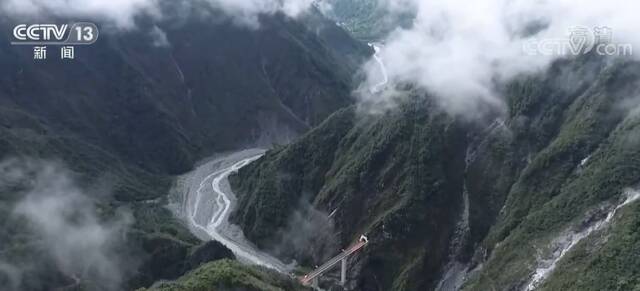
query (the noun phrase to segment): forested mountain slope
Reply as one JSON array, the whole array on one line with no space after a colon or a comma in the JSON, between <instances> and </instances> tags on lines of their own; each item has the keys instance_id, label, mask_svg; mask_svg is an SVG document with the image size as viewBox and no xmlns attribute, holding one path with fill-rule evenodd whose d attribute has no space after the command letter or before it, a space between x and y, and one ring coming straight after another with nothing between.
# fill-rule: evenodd
<instances>
[{"instance_id":1,"label":"forested mountain slope","mask_svg":"<svg viewBox=\"0 0 640 291\"><path fill-rule=\"evenodd\" d=\"M11 46L8 33L0 36L0 161L0 270L0 285L17 290L52 290L77 283L90 290L118 290L147 286L159 279L173 279L203 262L233 256L223 247L214 243L203 245L163 207L173 176L190 170L195 162L215 152L251 146L268 146L274 143L285 143L317 124L337 109L351 104L352 79L361 61L371 53L366 45L354 40L344 31L318 14L314 22L305 22L279 14L261 15L259 28L238 25L213 8L190 6L191 11L184 11L181 2L163 1L164 16L160 21L139 17L134 29L122 30L104 25L97 43L75 49L76 60L60 60L56 46L49 46L47 60L33 60L33 47ZM50 210L48 219L39 220L52 239L62 239L75 256L94 246L114 256L113 266L102 270L76 270L83 260L61 267L59 261L70 256L54 247L36 230L37 226L17 209L25 204L24 212L32 217ZM2 18L0 29L10 31L17 20ZM55 222L60 231L80 231L72 235L55 232L48 222ZM121 274L105 283L106 269ZM98 259L101 253L83 256L88 260ZM52 24L69 20L49 17ZM94 239L82 230L101 237ZM69 200L68 210L60 204Z\"/></svg>"},{"instance_id":2,"label":"forested mountain slope","mask_svg":"<svg viewBox=\"0 0 640 291\"><path fill-rule=\"evenodd\" d=\"M536 287L542 290L632 290L638 286L638 203L633 203L640 176L638 93L640 66L635 62L586 55L572 60L558 60L547 72L517 79L504 89L506 112L487 116L480 120L447 114L421 92L411 91L399 107L380 115L370 115L353 108L339 111L296 143L269 151L265 157L241 170L231 181L240 198L239 207L234 217L251 239L266 248L283 243L279 234L295 220L286 214L297 213L301 205L310 204L323 213L334 229L332 235L318 235L317 240L334 240L337 247L346 245L364 233L369 235L370 244L353 259L350 286L358 290L519 290ZM282 256L296 257L310 266L326 258L322 247L282 252Z\"/></svg>"}]
</instances>

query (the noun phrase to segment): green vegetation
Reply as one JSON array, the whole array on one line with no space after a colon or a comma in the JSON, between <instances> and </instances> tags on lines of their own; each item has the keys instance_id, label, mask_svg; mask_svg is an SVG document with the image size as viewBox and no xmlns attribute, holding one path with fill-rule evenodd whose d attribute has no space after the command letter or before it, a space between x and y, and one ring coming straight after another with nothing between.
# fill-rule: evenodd
<instances>
[{"instance_id":1,"label":"green vegetation","mask_svg":"<svg viewBox=\"0 0 640 291\"><path fill-rule=\"evenodd\" d=\"M630 205L617 216L617 220L614 226L592 236L577 246L558 266L558 270L541 286L540 290L583 290L587 291L606 290L640 290L640 280L637 275L640 268L640 260L637 255L640 250L640 218L637 214L640 209L640 205L636 203Z\"/></svg>"},{"instance_id":2,"label":"green vegetation","mask_svg":"<svg viewBox=\"0 0 640 291\"><path fill-rule=\"evenodd\" d=\"M634 137L640 133L637 116L629 111L620 111L616 104L628 97L626 89L613 81L622 75L633 74L638 70L627 65L619 65L602 72L599 78L563 112L564 119L558 133L549 144L532 159L511 189L504 212L483 243L484 247L490 251L499 243L479 274L467 284L467 290L483 290L519 286L533 271L538 250L543 248L563 230L585 219L586 214L606 202L615 203L625 188L634 186L640 180L640 153ZM588 273L570 272L572 280L583 280ZM588 290L616 290L617 286L611 285L603 289L583 289ZM591 156L584 166L578 166L582 159ZM565 272L559 268L558 274ZM639 268L632 273L640 272Z\"/></svg>"},{"instance_id":3,"label":"green vegetation","mask_svg":"<svg viewBox=\"0 0 640 291\"><path fill-rule=\"evenodd\" d=\"M337 22L351 33L356 38L364 41L373 42L379 41L392 31L398 27L410 27L415 16L408 9L402 12L398 11L391 12L387 6L390 5L382 0L328 0L327 2L331 5L331 9L324 13Z\"/></svg>"},{"instance_id":4,"label":"green vegetation","mask_svg":"<svg viewBox=\"0 0 640 291\"><path fill-rule=\"evenodd\" d=\"M247 266L231 260L220 260L203 265L172 282L165 282L159 283L148 289L141 289L140 291L222 291L228 290L247 291L285 291L308 290L292 280L267 269L253 266Z\"/></svg>"},{"instance_id":5,"label":"green vegetation","mask_svg":"<svg viewBox=\"0 0 640 291\"><path fill-rule=\"evenodd\" d=\"M290 146L268 152L265 158L241 170L231 180L239 196L239 206L233 217L245 229L245 234L255 242L267 248L274 243L268 235L287 225L289 211L297 206L301 199L328 213L337 208L335 218L339 233L338 246L346 246L363 233L367 233L373 242L365 250L361 280L365 282L375 277L385 290L397 289L420 290L434 280L439 267L446 260L447 238L454 229L454 216L460 197L449 193L462 191L465 143L464 129L444 112L437 112L433 105L417 102L407 104L400 109L380 116L361 117L352 108L339 111L321 125ZM305 253L292 254L310 266L321 262L313 260L315 250L309 250Z\"/></svg>"},{"instance_id":6,"label":"green vegetation","mask_svg":"<svg viewBox=\"0 0 640 291\"><path fill-rule=\"evenodd\" d=\"M134 221L126 236L126 245L119 252L125 257L131 257L131 270L126 269L124 289L148 286L159 279L174 279L203 262L233 256L222 251L223 247L201 243L165 208L167 195L174 175L190 170L196 161L214 152L232 149L254 143L262 145L287 141L319 123L336 110L350 104L351 81L358 65L370 52L367 46L357 41L327 20L317 16L315 22L303 23L278 15L262 17L260 30L252 30L218 19L219 11L212 11L209 18L195 17L175 19L170 14L156 25L166 33L170 47L158 47L148 38L150 19L139 19L141 29L103 35L88 54L79 55L73 66L52 60L43 65L33 62L33 56L9 44L9 38L0 37L0 161L13 158L53 161L67 168L77 186L97 203L99 218L107 222L122 208L133 214ZM0 262L25 268L20 290L48 290L69 284L71 274L61 274L37 236L12 213L15 203L23 197L25 189L6 188L0 184ZM0 28L10 27L7 19L1 19ZM171 10L172 1L165 1L164 9ZM192 34L204 26L208 28L202 34ZM0 286L8 280L1 272Z\"/></svg>"},{"instance_id":7,"label":"green vegetation","mask_svg":"<svg viewBox=\"0 0 640 291\"><path fill-rule=\"evenodd\" d=\"M624 189L640 183L640 116L622 105L630 102L640 78L640 65L632 62L612 62L588 55L577 59L558 61L546 74L517 79L505 90L508 112L496 121L470 123L444 114L426 98L408 96L398 109L374 117L360 114L354 109L346 109L336 113L297 142L268 152L263 159L241 170L231 181L239 196L239 210L232 216L255 242L267 248L278 242L272 235L289 224L287 215L303 200L328 213L337 210L333 218L340 245L348 245L359 233L368 233L372 243L357 258L360 275L356 283L357 288L380 290L428 290L435 287L447 262L455 228L462 210L462 198L465 187L469 200L469 233L456 243L462 245L455 259L477 268L465 283L464 290L509 290L523 288L535 269L538 256L549 251L547 246L563 231L583 227L603 206L617 203ZM636 203L621 211L609 228L591 236L568 254L541 289L546 290L633 290L638 287L637 226ZM307 265L313 265L320 249L292 255Z\"/></svg>"}]
</instances>

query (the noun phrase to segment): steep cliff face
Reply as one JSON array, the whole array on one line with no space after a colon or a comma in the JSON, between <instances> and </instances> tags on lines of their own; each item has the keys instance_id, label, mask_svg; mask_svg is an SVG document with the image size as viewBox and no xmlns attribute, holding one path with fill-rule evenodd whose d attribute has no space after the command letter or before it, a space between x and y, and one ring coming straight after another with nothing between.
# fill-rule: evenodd
<instances>
[{"instance_id":1,"label":"steep cliff face","mask_svg":"<svg viewBox=\"0 0 640 291\"><path fill-rule=\"evenodd\" d=\"M335 211L332 219L337 227L337 246L345 246L362 233L368 233L374 242L365 251L368 258L363 264L361 288L371 288L375 278L389 288L402 273L436 274L440 263L446 258L447 240L453 229L454 217L460 197L464 171L465 132L462 126L442 113L431 115L425 106L414 107L408 105L398 112L375 118L359 118L351 108L334 115L319 128L314 130L299 143L270 153L253 167L241 172L236 182L244 181L236 189L241 195L239 209L234 216L252 240L269 249L281 243L280 238L272 239L274 230L290 222L286 214L294 211L302 198L312 203L327 214ZM314 257L306 261L310 264L318 264L322 259L312 249L295 255L302 258ZM423 275L419 281L410 282L414 289L424 285L426 280L435 280ZM426 250L439 250L428 255L432 260L424 261Z\"/></svg>"},{"instance_id":2,"label":"steep cliff face","mask_svg":"<svg viewBox=\"0 0 640 291\"><path fill-rule=\"evenodd\" d=\"M637 142L638 116L635 110L640 67L637 63L586 56L573 60L558 61L544 74L518 79L505 88L506 113L471 121L462 117L451 117L414 91L399 108L381 115L371 116L349 109L339 111L296 143L270 151L262 159L240 171L231 181L240 198L239 207L233 218L255 242L267 248L283 242L275 234L292 222L288 214L296 211L301 199L330 216L339 245L346 245L363 233L368 233L371 243L353 262L355 272L350 285L359 290L493 290L519 290L527 287L563 244L553 243L572 229L577 233L596 224L625 199L625 188L634 186L640 179ZM634 278L640 270L634 257L636 215L630 209L638 206L630 202L618 210L609 221L568 250L558 263L571 268L557 268L535 285L540 288L583 290L629 290L638 283ZM286 254L316 265L322 258L321 250L313 249Z\"/></svg>"},{"instance_id":3,"label":"steep cliff face","mask_svg":"<svg viewBox=\"0 0 640 291\"><path fill-rule=\"evenodd\" d=\"M529 162L511 187L499 218L482 245L490 254L487 260L466 286L470 290L482 290L496 286L508 289L528 288L537 270L546 267L556 251L564 249L572 256L578 255L578 248L558 248L556 241L563 238L569 229L579 232L600 220L599 216L612 211L615 206L625 199L625 190L637 186L639 179L636 137L638 133L636 111L637 101L638 63L619 63L602 67L594 78L582 78L586 81L574 97L569 98L555 133L546 145L529 158ZM638 274L637 264L627 258L633 253L633 237L619 240L597 240L594 235L582 242L580 238L574 241L581 248L588 248L581 255L589 254L593 258L582 260L582 265L573 267L600 271L580 272L566 268L553 269L549 278L541 281L535 287L543 289L556 285L568 290L632 289L638 283L631 280L630 273ZM615 222L602 230L603 234L630 230L627 225ZM606 269L616 264L622 264L629 267L629 272L620 272L619 268ZM592 239L599 242L589 248L587 241ZM626 220L635 218L615 216L615 219Z\"/></svg>"},{"instance_id":4,"label":"steep cliff face","mask_svg":"<svg viewBox=\"0 0 640 291\"><path fill-rule=\"evenodd\" d=\"M34 62L31 48L11 46L6 38L0 40L2 80L0 98L5 118L24 119L35 118L24 126L46 127L54 133L70 134L141 165L152 172L178 173L188 169L193 162L205 154L253 143L269 144L275 142L284 143L318 123L335 110L351 103L349 95L352 77L357 67L358 57L363 58L369 53L367 47L347 37L340 40L351 50L351 58L334 49L334 44L324 40L314 27L278 15L264 18L259 28L252 29L217 19L215 15L210 18L194 16L186 20L177 16L156 24L141 24L137 31L115 32L105 28L99 41L90 47L78 47L77 59L71 62L58 60L57 51L51 51L49 61ZM166 43L159 43L152 34L159 29L166 35ZM341 31L334 25L322 31ZM5 120L5 128L18 122ZM2 27L10 31L11 23L4 23Z\"/></svg>"},{"instance_id":5,"label":"steep cliff face","mask_svg":"<svg viewBox=\"0 0 640 291\"><path fill-rule=\"evenodd\" d=\"M172 10L172 1L164 1L165 17L157 23L140 17L135 30L115 31L105 25L99 40L92 46L75 48L76 60L60 60L56 46L48 47L48 60L34 61L32 47L11 46L7 34L0 37L0 160L25 158L14 164L41 159L60 162L81 193L88 195L99 214L99 220L110 221L119 209L126 208L134 217L119 253L136 259L117 290L151 285L157 279L172 279L203 262L228 255L215 255L215 249L198 253L199 243L164 207L164 198L171 184L171 175L188 171L197 160L213 153L245 146L267 146L273 143L285 143L317 124L334 111L350 104L351 81L360 61L371 52L366 45L352 39L341 29L317 15L315 22L303 22L279 14L262 16L258 29L235 25L216 11L192 11L192 17L184 17L185 11ZM14 208L31 190L35 178L25 175L17 187L0 178L0 215L3 227L0 231L0 286L17 286L16 290L48 290L74 283L74 277L85 274L70 274L57 270L53 258L46 253L52 247L36 242L40 237L30 231L32 225L14 212ZM4 17L0 22L0 29L10 31L13 23ZM80 277L88 289L99 290L98 283ZM14 169L1 163L4 177Z\"/></svg>"},{"instance_id":6,"label":"steep cliff face","mask_svg":"<svg viewBox=\"0 0 640 291\"><path fill-rule=\"evenodd\" d=\"M324 0L320 6L325 7L324 12L327 16L349 31L355 37L364 41L373 42L381 40L392 31L399 27L410 27L415 17L415 10L410 7L410 2L399 4L403 7L395 7L395 9L390 9L390 3L383 0Z\"/></svg>"}]
</instances>

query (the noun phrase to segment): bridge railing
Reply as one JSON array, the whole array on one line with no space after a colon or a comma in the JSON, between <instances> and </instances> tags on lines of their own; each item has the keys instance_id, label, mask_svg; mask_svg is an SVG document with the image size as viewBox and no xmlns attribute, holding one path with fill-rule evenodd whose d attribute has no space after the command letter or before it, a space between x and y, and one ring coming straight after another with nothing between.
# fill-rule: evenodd
<instances>
[{"instance_id":1,"label":"bridge railing","mask_svg":"<svg viewBox=\"0 0 640 291\"><path fill-rule=\"evenodd\" d=\"M316 279L320 276L326 272L330 270L339 263L342 263L341 279L341 283L344 284L346 280L346 259L352 254L358 251L365 246L369 242L364 235L360 240L341 252L341 253L335 256L313 271L299 278L300 283L307 286L309 285L316 284Z\"/></svg>"}]
</instances>

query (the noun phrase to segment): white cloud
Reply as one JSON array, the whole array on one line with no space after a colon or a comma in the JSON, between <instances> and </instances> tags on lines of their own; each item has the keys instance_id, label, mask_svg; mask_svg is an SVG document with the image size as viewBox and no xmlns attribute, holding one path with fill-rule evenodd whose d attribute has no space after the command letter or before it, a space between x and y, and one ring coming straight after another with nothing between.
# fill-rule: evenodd
<instances>
[{"instance_id":1,"label":"white cloud","mask_svg":"<svg viewBox=\"0 0 640 291\"><path fill-rule=\"evenodd\" d=\"M561 55L526 55L523 50L524 44L534 38L541 39L567 38L570 28L578 26L592 27L605 26L612 28L615 42L631 43L640 50L640 18L636 16L640 3L622 0L603 1L599 0L574 1L570 0L480 0L471 2L462 0L402 0L403 5L398 5L395 0L387 0L392 13L403 7L414 7L417 11L413 26L407 29L399 29L389 35L380 53L391 81L413 83L428 91L450 112L456 114L466 114L477 112L480 107L488 105L500 107L503 99L496 93L495 87L519 74L525 74L542 70ZM375 83L380 73L372 61L365 68L368 78L363 87ZM363 97L368 101L387 102L389 93ZM535 31L536 24L539 30Z\"/></svg>"},{"instance_id":2,"label":"white cloud","mask_svg":"<svg viewBox=\"0 0 640 291\"><path fill-rule=\"evenodd\" d=\"M314 0L288 0L282 2L282 9L283 13L289 16L294 18L298 16L304 12L312 5L313 1Z\"/></svg>"},{"instance_id":3,"label":"white cloud","mask_svg":"<svg viewBox=\"0 0 640 291\"><path fill-rule=\"evenodd\" d=\"M314 0L203 0L212 7L220 10L231 17L236 23L253 27L259 26L258 16L262 14L273 14L281 12L290 17L297 17L309 8Z\"/></svg>"},{"instance_id":4,"label":"white cloud","mask_svg":"<svg viewBox=\"0 0 640 291\"><path fill-rule=\"evenodd\" d=\"M119 290L124 277L129 276L132 270L136 267L132 259L119 252L123 245L125 232L134 220L131 214L124 210L109 218L99 216L96 202L75 184L66 170L55 164L28 160L13 159L0 163L0 187L19 185L29 181L24 197L15 205L14 212L16 218L23 219L40 240L46 252L54 259L59 271L70 277L101 286L105 290ZM9 269L9 265L0 263L0 272L9 273L14 285L19 284L19 269Z\"/></svg>"},{"instance_id":5,"label":"white cloud","mask_svg":"<svg viewBox=\"0 0 640 291\"><path fill-rule=\"evenodd\" d=\"M159 16L159 11L156 0L4 0L0 8L11 15L16 16L24 15L28 16L39 15L43 13L66 17L86 17L109 21L121 28L130 28L134 26L134 17L141 14L145 14Z\"/></svg>"},{"instance_id":6,"label":"white cloud","mask_svg":"<svg viewBox=\"0 0 640 291\"><path fill-rule=\"evenodd\" d=\"M157 47L170 47L171 45L169 41L165 32L157 26L155 26L151 29L150 34L150 36L153 40L153 45Z\"/></svg>"},{"instance_id":7,"label":"white cloud","mask_svg":"<svg viewBox=\"0 0 640 291\"><path fill-rule=\"evenodd\" d=\"M141 15L146 15L158 18L162 17L160 6L160 1L174 1L172 0L1 0L0 9L11 16L37 16L43 14L51 14L66 17L86 17L97 20L106 21L120 28L129 29L135 26L134 17ZM198 4L204 3L229 15L235 23L255 27L259 25L258 18L260 14L272 14L281 12L291 17L296 17L306 10L311 5L313 0L188 0L181 2L185 5Z\"/></svg>"}]
</instances>

